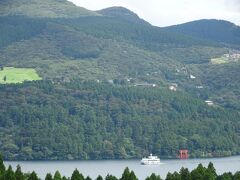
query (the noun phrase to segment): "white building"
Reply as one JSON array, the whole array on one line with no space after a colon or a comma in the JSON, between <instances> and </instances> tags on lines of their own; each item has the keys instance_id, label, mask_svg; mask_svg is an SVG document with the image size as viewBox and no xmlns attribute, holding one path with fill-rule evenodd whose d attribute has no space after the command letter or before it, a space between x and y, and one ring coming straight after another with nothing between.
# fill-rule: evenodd
<instances>
[{"instance_id":1,"label":"white building","mask_svg":"<svg viewBox=\"0 0 240 180\"><path fill-rule=\"evenodd\" d=\"M208 104L206 105L213 106L214 105L213 101L207 100L204 102Z\"/></svg>"},{"instance_id":2,"label":"white building","mask_svg":"<svg viewBox=\"0 0 240 180\"><path fill-rule=\"evenodd\" d=\"M173 91L177 91L177 88L176 87L172 85L173 86L169 86L169 90Z\"/></svg>"},{"instance_id":3,"label":"white building","mask_svg":"<svg viewBox=\"0 0 240 180\"><path fill-rule=\"evenodd\" d=\"M196 77L195 76L190 74L190 79L196 79Z\"/></svg>"}]
</instances>

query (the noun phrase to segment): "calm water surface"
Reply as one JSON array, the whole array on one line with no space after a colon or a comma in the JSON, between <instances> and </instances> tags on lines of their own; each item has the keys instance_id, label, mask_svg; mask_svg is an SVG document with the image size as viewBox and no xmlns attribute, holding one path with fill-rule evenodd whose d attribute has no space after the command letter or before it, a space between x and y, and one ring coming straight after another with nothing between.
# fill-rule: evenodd
<instances>
[{"instance_id":1,"label":"calm water surface","mask_svg":"<svg viewBox=\"0 0 240 180\"><path fill-rule=\"evenodd\" d=\"M240 171L240 156L233 156L235 157L220 158L200 159L178 160L161 160L161 165L153 166L148 166L140 165L140 160L124 160L90 161L14 161L10 162L10 161L5 162L5 165L12 165L14 170L18 164L21 165L23 172L31 172L34 170L43 180L48 172L54 174L56 170L59 170L61 174L65 176L69 178L76 167L84 176L89 176L92 178L96 178L99 174L105 177L108 173L116 176L120 177L125 167L128 167L135 172L135 173L140 180L144 179L152 173L155 173L159 175L163 178L165 178L167 173L170 172L179 171L181 167L189 168L189 170L195 169L200 162L205 166L207 166L209 162L213 162L218 174L221 174L225 172L229 172L235 173L236 171Z\"/></svg>"}]
</instances>

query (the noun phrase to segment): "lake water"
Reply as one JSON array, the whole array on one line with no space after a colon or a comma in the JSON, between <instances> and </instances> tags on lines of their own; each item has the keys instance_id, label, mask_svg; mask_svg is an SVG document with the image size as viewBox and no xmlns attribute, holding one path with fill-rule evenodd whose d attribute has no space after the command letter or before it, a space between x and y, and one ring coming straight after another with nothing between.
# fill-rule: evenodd
<instances>
[{"instance_id":1,"label":"lake water","mask_svg":"<svg viewBox=\"0 0 240 180\"><path fill-rule=\"evenodd\" d=\"M218 174L221 174L225 172L230 172L235 173L236 171L240 171L240 156L236 156L232 157L220 158L198 159L178 160L161 160L161 164L156 166L150 166L140 165L140 160L118 160L96 161L10 161L4 162L6 166L11 165L15 170L17 164L21 165L23 172L31 172L34 170L43 180L48 172L54 174L56 170L59 170L61 174L67 177L71 177L72 172L77 168L84 176L89 176L92 178L96 178L99 174L105 177L108 173L116 176L120 178L125 167L129 167L129 169L134 171L137 176L140 180L144 179L152 173L155 173L159 175L163 178L165 178L167 173L170 172L179 171L183 167L187 168L190 170L195 169L200 162L205 166L207 166L209 162L213 162Z\"/></svg>"}]
</instances>

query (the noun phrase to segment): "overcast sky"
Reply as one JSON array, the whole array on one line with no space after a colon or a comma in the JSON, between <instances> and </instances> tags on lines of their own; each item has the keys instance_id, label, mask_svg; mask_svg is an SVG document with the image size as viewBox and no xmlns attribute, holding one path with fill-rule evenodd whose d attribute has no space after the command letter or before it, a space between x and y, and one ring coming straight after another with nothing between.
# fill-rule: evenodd
<instances>
[{"instance_id":1,"label":"overcast sky","mask_svg":"<svg viewBox=\"0 0 240 180\"><path fill-rule=\"evenodd\" d=\"M128 8L136 13L142 18L146 20L152 24L158 26L165 26L182 23L194 20L203 19L222 19L230 21L240 26L240 0L69 0L77 5L92 10L97 10L113 6L122 6Z\"/></svg>"}]
</instances>

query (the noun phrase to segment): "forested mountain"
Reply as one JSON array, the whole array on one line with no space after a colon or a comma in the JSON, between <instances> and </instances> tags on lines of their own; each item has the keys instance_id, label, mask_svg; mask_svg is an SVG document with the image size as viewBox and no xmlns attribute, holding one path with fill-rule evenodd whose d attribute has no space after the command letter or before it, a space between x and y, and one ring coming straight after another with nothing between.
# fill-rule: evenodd
<instances>
[{"instance_id":1,"label":"forested mountain","mask_svg":"<svg viewBox=\"0 0 240 180\"><path fill-rule=\"evenodd\" d=\"M186 31L174 30L180 26L165 28L154 27L139 18L135 13L123 8L115 7L94 12L78 7L64 0L47 0L41 1L29 0L7 1L0 1L0 75L2 82L0 94L0 150L7 159L91 159L136 158L152 152L163 157L176 157L178 148L189 148L192 157L233 155L240 153L239 146L240 93L238 48L240 44L235 30L226 30L231 27L240 28L228 22L216 21L223 28L217 28L199 23L196 33L192 24ZM42 81L17 84L6 83L13 78L4 67L27 68L33 68L41 77ZM204 100L212 100L215 106L208 106ZM228 42L224 37L223 33L227 32ZM216 30L216 36L209 36ZM206 32L202 36L201 31Z\"/></svg>"},{"instance_id":2,"label":"forested mountain","mask_svg":"<svg viewBox=\"0 0 240 180\"><path fill-rule=\"evenodd\" d=\"M138 15L131 11L123 7L111 7L109 8L108 8L97 11L98 13L103 15L106 16L118 18L134 23L142 24L146 25L150 25L149 23L144 20L139 18Z\"/></svg>"},{"instance_id":3,"label":"forested mountain","mask_svg":"<svg viewBox=\"0 0 240 180\"><path fill-rule=\"evenodd\" d=\"M209 40L225 43L234 44L239 46L240 42L240 27L230 22L222 20L213 20L215 19L209 20L204 20L201 20L190 22L183 24L166 27L165 29L172 32L175 32L199 38L203 38Z\"/></svg>"},{"instance_id":4,"label":"forested mountain","mask_svg":"<svg viewBox=\"0 0 240 180\"><path fill-rule=\"evenodd\" d=\"M63 18L70 18L84 16L95 16L100 15L95 12L91 11L81 7L77 7L72 3L68 1L64 0L40 0L42 1L36 0L1 0L0 3L0 16L20 16L39 17L43 17L58 18L62 17Z\"/></svg>"},{"instance_id":5,"label":"forested mountain","mask_svg":"<svg viewBox=\"0 0 240 180\"><path fill-rule=\"evenodd\" d=\"M238 113L231 110L224 110L223 108L209 107L202 101L182 92L171 92L167 89L157 88L125 87L93 82L87 82L73 81L75 82L58 85L54 85L50 82L44 82L26 83L22 85L1 86L1 111L0 118L1 132L0 137L2 145L0 149L8 159L104 159L140 158L144 154L152 153L161 155L161 157L173 157L175 158L180 148L189 148L192 157L198 156L204 152L208 156L233 155L238 153L240 148L238 132L240 125Z\"/></svg>"}]
</instances>

